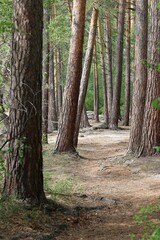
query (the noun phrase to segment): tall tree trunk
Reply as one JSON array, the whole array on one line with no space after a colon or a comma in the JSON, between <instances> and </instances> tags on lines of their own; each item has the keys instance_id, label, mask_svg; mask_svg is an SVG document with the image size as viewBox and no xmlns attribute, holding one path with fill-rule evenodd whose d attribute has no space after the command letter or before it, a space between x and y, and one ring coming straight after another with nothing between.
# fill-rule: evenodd
<instances>
[{"instance_id":1,"label":"tall tree trunk","mask_svg":"<svg viewBox=\"0 0 160 240\"><path fill-rule=\"evenodd\" d=\"M105 38L106 52L106 56L107 74L107 91L108 103L108 107L109 123L111 119L112 106L113 92L113 88L112 65L112 40L111 25L111 21L109 13L106 10L106 16L104 24L104 34Z\"/></svg>"},{"instance_id":2,"label":"tall tree trunk","mask_svg":"<svg viewBox=\"0 0 160 240\"><path fill-rule=\"evenodd\" d=\"M49 100L48 96L49 92L48 93L49 77L49 34L48 30L49 18L49 14L48 9L44 8L43 20L44 24L43 39L43 87L42 96L43 94L42 101L42 125L43 141L44 143L48 143L48 100Z\"/></svg>"},{"instance_id":3,"label":"tall tree trunk","mask_svg":"<svg viewBox=\"0 0 160 240\"><path fill-rule=\"evenodd\" d=\"M123 44L124 32L124 28L125 14L126 0L119 0L119 5L118 24L117 40L116 45L116 69L115 82L112 108L112 114L111 119L110 128L115 129L119 128L118 127L118 122L120 111L120 102L121 92L122 74L123 55Z\"/></svg>"},{"instance_id":4,"label":"tall tree trunk","mask_svg":"<svg viewBox=\"0 0 160 240\"><path fill-rule=\"evenodd\" d=\"M106 127L108 127L109 119L108 114L108 110L107 93L107 88L106 71L105 66L104 53L103 46L102 37L101 26L100 21L99 19L98 30L99 45L100 49L100 55L102 70L103 86L103 92L104 108L104 122L106 125Z\"/></svg>"},{"instance_id":5,"label":"tall tree trunk","mask_svg":"<svg viewBox=\"0 0 160 240\"><path fill-rule=\"evenodd\" d=\"M131 54L130 53L131 50L130 45L130 41L131 23L131 12L130 7L131 9L131 4L130 0L129 0L127 4L127 20L126 37L126 53L125 51L126 57L126 66L125 83L125 97L124 114L123 125L125 126L129 126L129 122L130 104L130 95L131 75L130 58Z\"/></svg>"},{"instance_id":6,"label":"tall tree trunk","mask_svg":"<svg viewBox=\"0 0 160 240\"><path fill-rule=\"evenodd\" d=\"M58 111L60 116L62 111L63 93L62 80L62 72L63 74L62 70L63 72L62 65L62 60L60 47L58 47L57 52L57 56L58 72L58 94L57 92L58 96Z\"/></svg>"},{"instance_id":7,"label":"tall tree trunk","mask_svg":"<svg viewBox=\"0 0 160 240\"><path fill-rule=\"evenodd\" d=\"M57 130L58 128L58 124L57 111L56 107L55 90L54 73L54 58L53 53L54 55L53 45L54 44L50 43L49 66L49 101L48 105L49 104L48 108L49 112L48 117L48 132L52 132L53 130Z\"/></svg>"},{"instance_id":8,"label":"tall tree trunk","mask_svg":"<svg viewBox=\"0 0 160 240\"><path fill-rule=\"evenodd\" d=\"M99 122L99 84L98 73L97 58L97 53L96 42L95 40L94 51L94 59L93 63L94 73L94 120L97 122Z\"/></svg>"},{"instance_id":9,"label":"tall tree trunk","mask_svg":"<svg viewBox=\"0 0 160 240\"><path fill-rule=\"evenodd\" d=\"M145 101L146 97L147 75L147 68L146 64L147 58L147 49L148 21L148 0L136 0L136 29L135 50L135 80L133 84L134 90L133 88L132 109L131 131L130 135L129 146L128 152L135 154L139 154L139 149L141 142L142 130L144 115Z\"/></svg>"},{"instance_id":10,"label":"tall tree trunk","mask_svg":"<svg viewBox=\"0 0 160 240\"><path fill-rule=\"evenodd\" d=\"M55 85L55 89L56 105L56 109L58 118L58 120L60 115L59 108L58 98L59 94L58 96L59 90L59 67L57 55L58 53L58 48L57 44L55 48L54 46L54 73Z\"/></svg>"},{"instance_id":11,"label":"tall tree trunk","mask_svg":"<svg viewBox=\"0 0 160 240\"><path fill-rule=\"evenodd\" d=\"M74 137L74 141L75 147L77 147L79 130L81 118L81 116L83 109L84 104L87 91L88 84L89 78L90 70L92 59L94 46L96 34L97 24L98 14L98 10L95 8L93 8L92 16L91 19L90 30L88 39L88 43L86 52L84 62L83 70L81 79L80 90L79 94L78 105L76 121L75 132Z\"/></svg>"},{"instance_id":12,"label":"tall tree trunk","mask_svg":"<svg viewBox=\"0 0 160 240\"><path fill-rule=\"evenodd\" d=\"M15 197L27 200L39 202L45 199L43 188L43 176L42 153L42 146L41 142L42 138L42 115L41 117L42 109L42 27L43 13L42 0L34 0L30 1L26 0L21 1L15 0L13 2L13 10L14 30L12 42L12 52L11 75L11 106L9 118L10 118L9 139L9 149L13 151L8 152L6 163L6 174L3 194L8 195L14 195Z\"/></svg>"},{"instance_id":13,"label":"tall tree trunk","mask_svg":"<svg viewBox=\"0 0 160 240\"><path fill-rule=\"evenodd\" d=\"M56 92L55 83L55 73L54 68L55 70L54 59L54 42L49 39L50 40L49 51L49 93L48 112L48 132L52 132L53 130L57 130L58 128L58 117L57 112L56 99L56 95L55 90ZM50 19L51 21L54 20L55 16L55 3L52 3L51 6L51 10Z\"/></svg>"},{"instance_id":14,"label":"tall tree trunk","mask_svg":"<svg viewBox=\"0 0 160 240\"><path fill-rule=\"evenodd\" d=\"M148 74L147 91L145 109L144 116L144 120L142 132L141 146L139 150L139 156L142 155L152 155L156 152L155 146L160 147L160 110L158 109L154 109L152 106L152 101L155 99L160 97L160 72L158 68L160 61L159 40L160 42L160 13L158 7L157 8L159 1L157 0L153 0L151 1L150 20L149 36L148 57L148 64L149 62Z\"/></svg>"},{"instance_id":15,"label":"tall tree trunk","mask_svg":"<svg viewBox=\"0 0 160 240\"><path fill-rule=\"evenodd\" d=\"M79 91L82 69L83 44L84 36L85 18L85 14L86 0L77 0L73 2L72 19L72 36L70 44L69 58L68 65L67 80L67 84L64 95L63 107L62 116L62 120L60 123L58 134L55 147L55 152L75 152L74 141L75 126L77 113L77 110Z\"/></svg>"},{"instance_id":16,"label":"tall tree trunk","mask_svg":"<svg viewBox=\"0 0 160 240\"><path fill-rule=\"evenodd\" d=\"M57 46L55 50L55 80L56 92L55 90L56 94L56 98L57 112L59 119L62 113L62 100L63 96L62 79L62 63L60 47L61 46Z\"/></svg>"}]
</instances>

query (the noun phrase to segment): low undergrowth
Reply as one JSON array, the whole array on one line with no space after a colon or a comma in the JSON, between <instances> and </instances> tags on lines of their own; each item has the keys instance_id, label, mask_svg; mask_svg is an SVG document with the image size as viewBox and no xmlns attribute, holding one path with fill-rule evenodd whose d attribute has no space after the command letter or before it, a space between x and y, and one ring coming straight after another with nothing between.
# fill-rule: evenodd
<instances>
[{"instance_id":1,"label":"low undergrowth","mask_svg":"<svg viewBox=\"0 0 160 240\"><path fill-rule=\"evenodd\" d=\"M148 205L147 206L140 209L138 214L134 217L135 223L141 226L143 230L141 237L138 237L138 236L134 234L130 234L130 239L133 240L137 239L140 240L160 240L160 198L157 203Z\"/></svg>"},{"instance_id":2,"label":"low undergrowth","mask_svg":"<svg viewBox=\"0 0 160 240\"><path fill-rule=\"evenodd\" d=\"M23 201L17 200L14 198L5 196L0 198L0 223L6 223L18 221L21 219L28 221L38 222L45 218L45 215L40 206L34 207L29 207L26 203L26 206Z\"/></svg>"}]
</instances>

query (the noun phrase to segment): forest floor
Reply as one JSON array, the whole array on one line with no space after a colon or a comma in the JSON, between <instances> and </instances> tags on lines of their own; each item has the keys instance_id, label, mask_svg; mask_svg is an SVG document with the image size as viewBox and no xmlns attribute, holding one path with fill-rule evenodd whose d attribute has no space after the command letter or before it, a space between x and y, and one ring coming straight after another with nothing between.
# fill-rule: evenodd
<instances>
[{"instance_id":1,"label":"forest floor","mask_svg":"<svg viewBox=\"0 0 160 240\"><path fill-rule=\"evenodd\" d=\"M134 239L129 236L135 234L135 239L140 239L143 232L143 227L134 223L134 216L138 213L139 209L153 203L157 202L160 195L160 162L158 154L152 157L136 158L127 154L127 150L129 135L129 129L124 127L118 130L101 129L97 126L97 129L89 128L81 130L79 137L79 144L77 150L80 156L62 154L58 155L53 153L54 145L56 138L56 132L49 135L49 144L44 147L44 164L45 186L48 198L54 198L59 205L58 210L48 209L42 215L38 216L38 219L30 214L25 215L25 219L20 215L17 220L15 216L7 222L0 225L0 239L16 240L23 239L28 240L37 239L76 240L121 240ZM154 216L154 220L160 225L159 216ZM94 127L99 125L93 123Z\"/></svg>"}]
</instances>

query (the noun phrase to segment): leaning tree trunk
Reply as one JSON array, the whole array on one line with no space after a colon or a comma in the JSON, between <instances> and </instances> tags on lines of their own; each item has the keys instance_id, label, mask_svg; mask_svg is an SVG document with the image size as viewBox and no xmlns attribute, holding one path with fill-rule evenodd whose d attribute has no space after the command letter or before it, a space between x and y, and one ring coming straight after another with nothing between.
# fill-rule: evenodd
<instances>
[{"instance_id":1,"label":"leaning tree trunk","mask_svg":"<svg viewBox=\"0 0 160 240\"><path fill-rule=\"evenodd\" d=\"M145 101L146 97L147 75L147 47L148 23L147 18L148 20L148 0L137 0L136 3L136 29L135 50L135 79L133 84L134 90L133 88L132 109L131 130L129 142L129 147L128 152L131 153L138 155L141 142L142 130L144 115Z\"/></svg>"},{"instance_id":2,"label":"leaning tree trunk","mask_svg":"<svg viewBox=\"0 0 160 240\"><path fill-rule=\"evenodd\" d=\"M49 96L48 98L49 91L48 87L49 83L49 34L48 30L49 18L49 12L47 8L44 8L43 21L44 19L43 44L43 87L42 96L43 94L42 101L42 130L43 136L42 138L44 143L48 143L48 104Z\"/></svg>"},{"instance_id":3,"label":"leaning tree trunk","mask_svg":"<svg viewBox=\"0 0 160 240\"><path fill-rule=\"evenodd\" d=\"M59 129L55 147L55 152L75 152L74 141L75 124L76 122L77 110L79 90L82 70L82 63L83 47L85 18L85 14L86 0L77 0L73 2L72 19L72 36L70 44L69 59L68 64L67 81L67 85L65 90L63 103L62 119L59 125Z\"/></svg>"},{"instance_id":4,"label":"leaning tree trunk","mask_svg":"<svg viewBox=\"0 0 160 240\"><path fill-rule=\"evenodd\" d=\"M130 7L131 9L131 4L130 0L129 0L127 6L127 20L126 37L126 52L125 50L126 58L126 66L125 83L125 97L124 114L123 125L125 126L129 126L129 122L130 104L130 100L131 76L131 69L130 65L131 59L130 60L131 55L130 51L131 51L130 45L131 41L130 42L131 25L131 12Z\"/></svg>"},{"instance_id":5,"label":"leaning tree trunk","mask_svg":"<svg viewBox=\"0 0 160 240\"><path fill-rule=\"evenodd\" d=\"M125 14L126 0L119 0L119 5L118 24L118 29L116 47L116 68L115 83L113 96L112 113L111 117L110 128L115 129L119 128L118 127L118 122L120 111L120 102L121 92L122 76L122 72L123 54L123 44L124 32L124 28Z\"/></svg>"},{"instance_id":6,"label":"leaning tree trunk","mask_svg":"<svg viewBox=\"0 0 160 240\"><path fill-rule=\"evenodd\" d=\"M42 154L42 146L41 142L42 136L42 118L41 114L42 110L42 27L43 13L42 0L25 0L21 1L15 0L13 3L13 10L14 30L12 42L11 83L11 102L10 117L9 140L10 138L8 149L10 149L7 156L6 165L6 174L3 194L8 195L14 195L15 197L36 202L42 201L45 197L43 189L43 177Z\"/></svg>"},{"instance_id":7,"label":"leaning tree trunk","mask_svg":"<svg viewBox=\"0 0 160 240\"><path fill-rule=\"evenodd\" d=\"M152 101L155 99L160 97L160 72L158 67L160 62L160 53L159 49L160 33L160 13L158 8L157 8L159 1L157 0L153 0L151 1L150 20L149 37L148 56L148 61L149 65L148 72L147 93L146 98L146 103L145 107L143 127L142 131L142 135L141 146L139 150L139 156L142 155L153 155L156 151L156 147L160 147L160 110L152 107Z\"/></svg>"},{"instance_id":8,"label":"leaning tree trunk","mask_svg":"<svg viewBox=\"0 0 160 240\"><path fill-rule=\"evenodd\" d=\"M90 30L88 39L88 43L86 52L84 62L83 70L81 80L79 97L78 101L78 105L76 121L75 132L74 137L74 141L75 147L77 147L78 141L78 137L80 124L81 118L82 113L84 104L85 103L85 99L87 92L88 83L89 79L90 70L92 59L94 46L96 35L97 24L98 14L98 10L95 8L93 8L92 16L91 19Z\"/></svg>"}]
</instances>

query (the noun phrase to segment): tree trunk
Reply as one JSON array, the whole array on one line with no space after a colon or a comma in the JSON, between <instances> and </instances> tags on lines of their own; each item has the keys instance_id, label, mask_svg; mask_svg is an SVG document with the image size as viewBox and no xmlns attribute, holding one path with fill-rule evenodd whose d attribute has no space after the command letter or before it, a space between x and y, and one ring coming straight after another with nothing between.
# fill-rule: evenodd
<instances>
[{"instance_id":1,"label":"tree trunk","mask_svg":"<svg viewBox=\"0 0 160 240\"><path fill-rule=\"evenodd\" d=\"M14 195L15 197L36 202L44 201L45 197L43 189L43 176L42 153L42 146L41 142L42 136L42 115L41 117L42 109L42 29L43 13L42 0L34 0L30 1L26 0L21 1L15 0L13 3L13 10L14 30L12 42L11 85L11 106L9 118L10 118L9 139L10 139L9 146L10 151L9 151L7 156L5 181L3 194L8 195Z\"/></svg>"},{"instance_id":2,"label":"tree trunk","mask_svg":"<svg viewBox=\"0 0 160 240\"><path fill-rule=\"evenodd\" d=\"M44 143L48 143L48 104L49 96L48 98L49 90L48 92L49 78L49 34L48 30L49 18L49 13L48 9L45 8L44 11L43 20L44 24L43 33L43 80L42 103L42 130L43 136L42 138Z\"/></svg>"},{"instance_id":3,"label":"tree trunk","mask_svg":"<svg viewBox=\"0 0 160 240\"><path fill-rule=\"evenodd\" d=\"M89 122L87 114L85 105L84 105L81 117L80 127L83 128L90 127L91 126Z\"/></svg>"},{"instance_id":4,"label":"tree trunk","mask_svg":"<svg viewBox=\"0 0 160 240\"><path fill-rule=\"evenodd\" d=\"M142 130L144 115L145 102L146 96L147 74L147 68L146 64L147 58L147 49L148 21L148 0L137 0L136 3L136 29L135 50L135 80L133 84L134 89L133 90L132 107L132 111L131 130L129 144L129 150L128 148L129 153L138 154L139 154L139 150L141 142Z\"/></svg>"},{"instance_id":5,"label":"tree trunk","mask_svg":"<svg viewBox=\"0 0 160 240\"><path fill-rule=\"evenodd\" d=\"M58 89L57 95L58 93L58 110L60 116L62 112L63 93L62 80L62 69L63 71L62 66L62 61L60 47L58 47L57 52L57 56L58 72L58 85L57 89L58 87L57 91Z\"/></svg>"},{"instance_id":6,"label":"tree trunk","mask_svg":"<svg viewBox=\"0 0 160 240\"><path fill-rule=\"evenodd\" d=\"M151 1L150 20L149 36L148 57L148 64L149 62L148 74L147 91L145 108L144 117L144 121L143 125L142 134L141 146L139 152L139 156L141 155L145 156L146 155L153 155L156 151L155 146L160 147L160 110L152 107L152 101L157 98L160 97L160 82L159 84L160 76L160 72L158 68L160 61L159 41L160 39L160 13L158 8L157 8L159 1L157 0L153 0Z\"/></svg>"},{"instance_id":7,"label":"tree trunk","mask_svg":"<svg viewBox=\"0 0 160 240\"><path fill-rule=\"evenodd\" d=\"M97 52L96 43L95 41L94 52L94 59L93 63L94 71L94 120L97 122L99 122L99 84L98 73L97 58Z\"/></svg>"},{"instance_id":8,"label":"tree trunk","mask_svg":"<svg viewBox=\"0 0 160 240\"><path fill-rule=\"evenodd\" d=\"M111 119L110 128L115 129L119 128L118 127L118 122L120 111L120 104L121 90L122 76L122 72L123 54L123 44L124 32L124 28L125 14L126 0L119 0L119 5L118 24L118 29L116 47L116 69L115 82L112 108L112 114Z\"/></svg>"},{"instance_id":9,"label":"tree trunk","mask_svg":"<svg viewBox=\"0 0 160 240\"><path fill-rule=\"evenodd\" d=\"M54 44L50 43L49 66L49 105L48 124L48 132L52 132L53 130L57 130L58 128L58 121L56 107L55 90L54 73L54 58L53 53L54 55L53 45Z\"/></svg>"},{"instance_id":10,"label":"tree trunk","mask_svg":"<svg viewBox=\"0 0 160 240\"><path fill-rule=\"evenodd\" d=\"M4 91L3 87L0 86L0 113L3 113L5 111L3 101L3 94L4 96L3 91Z\"/></svg>"},{"instance_id":11,"label":"tree trunk","mask_svg":"<svg viewBox=\"0 0 160 240\"><path fill-rule=\"evenodd\" d=\"M80 90L79 94L78 105L76 121L75 132L74 137L74 141L75 147L77 147L78 141L78 137L80 124L81 118L82 113L86 95L87 91L88 84L89 78L90 70L92 59L94 46L96 34L97 24L98 14L98 10L94 8L93 9L91 20L90 29L88 40L87 48L85 56L83 70L81 79Z\"/></svg>"},{"instance_id":12,"label":"tree trunk","mask_svg":"<svg viewBox=\"0 0 160 240\"><path fill-rule=\"evenodd\" d=\"M102 70L103 86L103 92L104 108L104 122L108 128L109 119L108 114L108 109L107 94L107 87L106 72L105 66L104 55L103 46L102 39L102 35L100 21L99 19L98 30L99 45L100 49L100 57Z\"/></svg>"},{"instance_id":13,"label":"tree trunk","mask_svg":"<svg viewBox=\"0 0 160 240\"><path fill-rule=\"evenodd\" d=\"M130 7L131 9L131 4L130 0L129 0L127 6L127 20L126 37L126 52L125 50L126 58L126 66L125 83L125 97L124 114L123 125L125 126L129 126L129 122L130 104L130 94L131 76L130 59L130 50L131 52L130 43L130 39L131 21L131 14Z\"/></svg>"},{"instance_id":14,"label":"tree trunk","mask_svg":"<svg viewBox=\"0 0 160 240\"><path fill-rule=\"evenodd\" d=\"M74 141L75 124L76 122L77 110L79 90L82 70L83 43L84 38L85 12L86 0L78 0L73 2L72 21L72 35L70 45L67 78L67 84L64 95L63 107L62 116L62 120L59 125L59 129L55 147L55 152L75 152Z\"/></svg>"},{"instance_id":15,"label":"tree trunk","mask_svg":"<svg viewBox=\"0 0 160 240\"><path fill-rule=\"evenodd\" d=\"M106 12L106 16L104 26L105 24L104 29L105 42L106 48L106 56L107 74L107 91L108 103L108 107L109 123L111 119L112 106L113 94L113 85L112 68L112 40L111 25L111 21L110 16L108 12Z\"/></svg>"}]
</instances>

